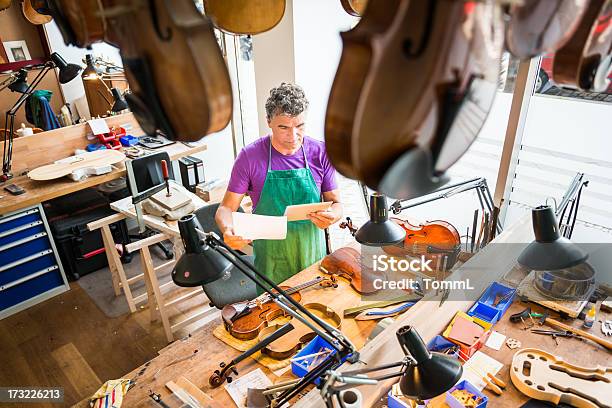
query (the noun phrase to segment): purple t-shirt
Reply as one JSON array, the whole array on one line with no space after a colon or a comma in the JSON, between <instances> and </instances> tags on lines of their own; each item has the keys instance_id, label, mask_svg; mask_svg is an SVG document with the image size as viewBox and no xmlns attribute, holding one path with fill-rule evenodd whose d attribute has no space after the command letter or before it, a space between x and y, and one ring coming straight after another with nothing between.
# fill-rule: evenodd
<instances>
[{"instance_id":1,"label":"purple t-shirt","mask_svg":"<svg viewBox=\"0 0 612 408\"><path fill-rule=\"evenodd\" d=\"M239 194L248 193L255 209L259 201L266 177L270 144L270 138L266 136L259 139L243 148L234 164L227 190ZM337 188L336 172L327 155L324 142L305 136L303 140L303 146L315 183L321 192L327 192ZM294 155L283 155L272 147L271 160L271 170L284 170L305 168L304 155L301 147Z\"/></svg>"}]
</instances>

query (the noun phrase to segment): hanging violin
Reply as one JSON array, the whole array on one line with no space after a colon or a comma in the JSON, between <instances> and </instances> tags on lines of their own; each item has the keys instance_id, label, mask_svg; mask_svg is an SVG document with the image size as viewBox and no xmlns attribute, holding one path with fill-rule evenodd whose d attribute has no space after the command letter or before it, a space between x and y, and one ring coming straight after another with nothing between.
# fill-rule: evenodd
<instances>
[{"instance_id":1,"label":"hanging violin","mask_svg":"<svg viewBox=\"0 0 612 408\"><path fill-rule=\"evenodd\" d=\"M454 226L446 221L440 220L429 221L420 225L414 225L407 221L397 218L390 218L406 231L406 237L402 243L394 246L389 246L383 247L383 250L390 255L401 257L408 256L424 256L426 260L431 260L436 270L442 270L446 271L450 270L455 263L461 246L460 235Z\"/></svg>"},{"instance_id":2,"label":"hanging violin","mask_svg":"<svg viewBox=\"0 0 612 408\"><path fill-rule=\"evenodd\" d=\"M568 42L555 53L553 64L553 79L557 84L580 89L591 92L602 92L606 90L610 82L608 78L612 70L612 0L590 0L586 9L574 34Z\"/></svg>"},{"instance_id":3,"label":"hanging violin","mask_svg":"<svg viewBox=\"0 0 612 408\"><path fill-rule=\"evenodd\" d=\"M359 179L373 189L394 198L407 199L430 192L446 182L444 172L461 157L476 137L486 118L496 92L503 38L501 10L497 1L489 0L467 2L451 0L423 1L402 0L398 1L370 0L360 23L352 30L360 39L344 49L341 60L358 59L356 80L345 78L352 68L348 63L345 72L337 72L329 102L325 129L327 146L337 141L339 135L348 140L349 148L329 150L330 159L339 171L348 177ZM345 108L338 105L347 101L349 105ZM367 32L362 27L375 27ZM338 95L349 95L344 100ZM347 115L336 115L351 110Z\"/></svg>"},{"instance_id":4,"label":"hanging violin","mask_svg":"<svg viewBox=\"0 0 612 408\"><path fill-rule=\"evenodd\" d=\"M233 107L231 85L228 72L210 20L198 11L193 0L125 0L46 0L48 12L55 18L66 43L83 47L89 46L93 42L105 40L119 47L131 93L125 95L131 109L143 130L151 136L159 130L169 139L184 141L196 141L208 134L224 129L230 121Z\"/></svg>"},{"instance_id":5,"label":"hanging violin","mask_svg":"<svg viewBox=\"0 0 612 408\"><path fill-rule=\"evenodd\" d=\"M221 30L233 34L252 35L261 33L269 30L276 26L281 20L284 14L286 6L286 0L204 0L204 7L205 13L212 21L215 26Z\"/></svg>"}]
</instances>

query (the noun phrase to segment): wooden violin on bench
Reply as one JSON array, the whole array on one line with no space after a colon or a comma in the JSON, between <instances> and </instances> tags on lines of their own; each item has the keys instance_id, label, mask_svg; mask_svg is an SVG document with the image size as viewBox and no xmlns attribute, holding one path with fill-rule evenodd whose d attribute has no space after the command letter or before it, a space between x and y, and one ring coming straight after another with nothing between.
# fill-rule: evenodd
<instances>
[{"instance_id":1,"label":"wooden violin on bench","mask_svg":"<svg viewBox=\"0 0 612 408\"><path fill-rule=\"evenodd\" d=\"M226 305L221 312L223 323L226 329L233 337L243 340L249 340L257 337L262 329L268 326L269 322L279 317L287 315L286 313L279 305L274 302L272 297L268 294L264 294L251 301L237 303L230 305ZM293 287L280 286L281 288L297 302L301 302L301 296L300 291L318 285L322 287L338 287L334 276L328 277L318 276L312 280Z\"/></svg>"}]
</instances>

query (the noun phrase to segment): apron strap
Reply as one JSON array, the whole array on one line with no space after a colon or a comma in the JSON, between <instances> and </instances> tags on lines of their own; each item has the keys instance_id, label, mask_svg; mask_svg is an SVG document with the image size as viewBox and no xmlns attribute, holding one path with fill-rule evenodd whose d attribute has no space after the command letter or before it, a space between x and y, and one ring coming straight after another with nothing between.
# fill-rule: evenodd
<instances>
[{"instance_id":1,"label":"apron strap","mask_svg":"<svg viewBox=\"0 0 612 408\"><path fill-rule=\"evenodd\" d=\"M270 172L271 170L271 157L272 147L271 136L269 136L269 153L267 171ZM302 149L305 166L305 168L310 170L310 169L306 154L305 152L304 143L302 143L301 149Z\"/></svg>"}]
</instances>

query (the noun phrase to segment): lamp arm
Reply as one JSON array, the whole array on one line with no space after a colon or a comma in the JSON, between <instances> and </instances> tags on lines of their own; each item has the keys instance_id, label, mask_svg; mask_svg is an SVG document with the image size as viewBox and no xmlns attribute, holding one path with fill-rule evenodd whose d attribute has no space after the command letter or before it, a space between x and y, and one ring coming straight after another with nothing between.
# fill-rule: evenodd
<instances>
[{"instance_id":1,"label":"lamp arm","mask_svg":"<svg viewBox=\"0 0 612 408\"><path fill-rule=\"evenodd\" d=\"M205 243L213 248L221 247L227 251L218 251L220 254L237 267L259 286L267 292L279 305L284 304L284 309L294 317L297 313L289 305L296 309L323 328L327 334L333 337L333 340L337 341L344 347L354 352L356 348L344 335L313 314L302 305L296 301L266 276L257 271L251 264L243 260L238 253L211 233L198 232L205 235ZM307 324L308 324L301 315L298 319ZM339 351L341 350L334 346Z\"/></svg>"},{"instance_id":2,"label":"lamp arm","mask_svg":"<svg viewBox=\"0 0 612 408\"><path fill-rule=\"evenodd\" d=\"M432 193L438 193L437 195L432 197L415 201L415 199L403 200L397 200L391 204L390 209L394 214L399 214L401 211L437 200L450 197L450 196L479 187L485 179L483 178L476 178L443 187L436 190ZM452 190L445 193L442 193L447 190Z\"/></svg>"},{"instance_id":3,"label":"lamp arm","mask_svg":"<svg viewBox=\"0 0 612 408\"><path fill-rule=\"evenodd\" d=\"M6 112L5 120L3 155L3 175L9 174L12 161L12 151L14 127L15 115L18 110L33 92L49 70L55 66L52 62L44 64L42 68L23 94L18 99L10 110Z\"/></svg>"},{"instance_id":4,"label":"lamp arm","mask_svg":"<svg viewBox=\"0 0 612 408\"><path fill-rule=\"evenodd\" d=\"M306 387L342 360L345 356L352 355L351 361L356 361L359 355L354 345L339 331L333 328L305 308L291 297L266 276L260 273L254 266L242 259L238 253L218 238L212 233L206 233L196 229L197 233L204 236L204 243L214 249L243 273L257 285L266 291L276 303L288 313L302 322L327 341L337 351L332 358L326 359L316 367L308 372L295 386L284 391L274 399L271 406L278 407L288 402ZM312 324L304 316L320 326L322 330ZM294 309L300 310L303 316Z\"/></svg>"},{"instance_id":5,"label":"lamp arm","mask_svg":"<svg viewBox=\"0 0 612 408\"><path fill-rule=\"evenodd\" d=\"M12 84L16 79L16 76L13 74L9 74L8 77L1 82L0 83L0 91L4 90L6 88Z\"/></svg>"}]
</instances>

